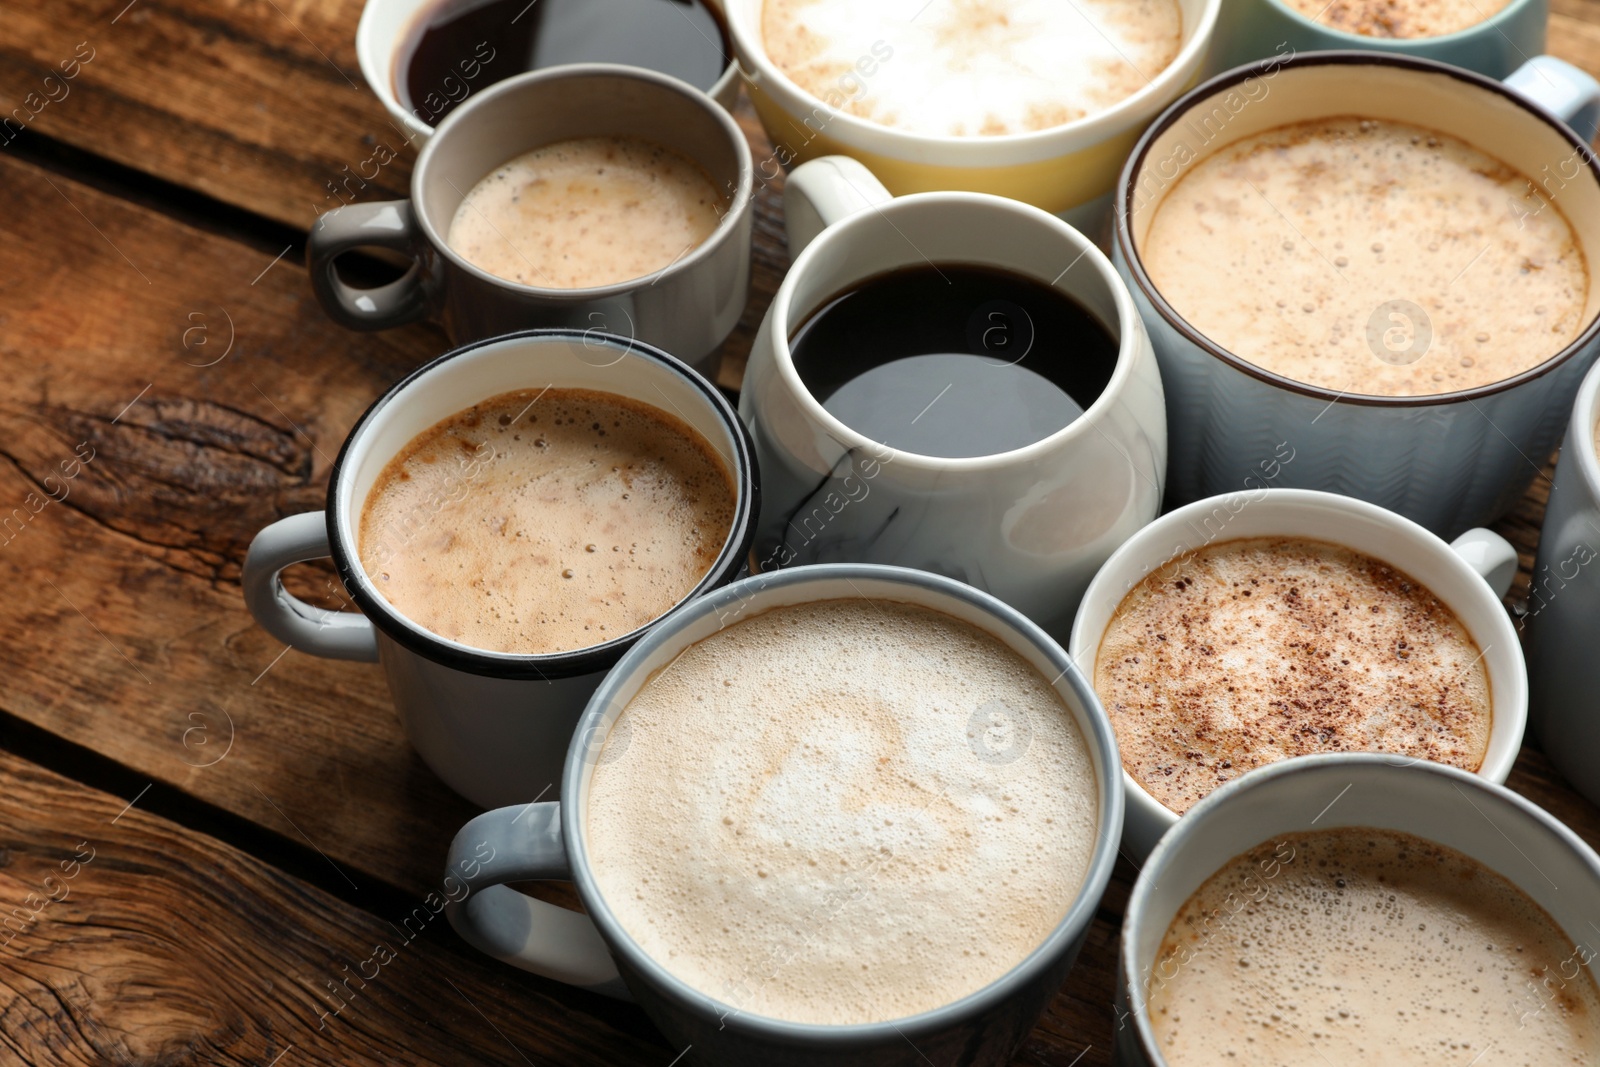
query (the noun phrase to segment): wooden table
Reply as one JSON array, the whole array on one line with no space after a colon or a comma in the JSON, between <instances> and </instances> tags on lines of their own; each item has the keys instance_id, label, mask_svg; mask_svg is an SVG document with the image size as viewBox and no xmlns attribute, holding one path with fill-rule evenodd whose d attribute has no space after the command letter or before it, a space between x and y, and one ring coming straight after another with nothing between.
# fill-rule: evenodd
<instances>
[{"instance_id":1,"label":"wooden table","mask_svg":"<svg viewBox=\"0 0 1600 1067\"><path fill-rule=\"evenodd\" d=\"M3 0L0 4L0 111L33 115L23 132L0 131L0 592L0 917L0 1062L11 1064L670 1064L677 1055L636 1008L559 986L478 957L437 917L409 941L399 925L439 885L447 842L474 810L439 783L406 746L377 667L319 660L286 649L253 624L240 598L239 567L254 532L281 516L322 506L331 457L359 412L394 380L447 347L439 330L422 325L372 336L342 331L319 312L301 266L307 226L341 200L404 196L412 155L360 79L352 46L360 0ZM1134 869L1122 861L1074 972L1016 1058L1017 1064L1108 1064L1115 944ZM720 384L737 388L751 339L786 264L775 183L760 194L753 299L721 362ZM1600 845L1600 813L1566 789L1537 751L1526 748L1510 783ZM1558 55L1600 73L1600 0L1554 0L1550 38ZM1509 605L1524 599L1547 479L1498 527L1522 549L1524 570ZM344 600L331 568L299 567L290 588L329 607ZM375 978L348 980L380 944L394 954ZM50 476L73 454L93 456L68 482ZM766 144L747 108L741 119L760 155ZM76 60L71 81L44 81Z\"/></svg>"}]
</instances>

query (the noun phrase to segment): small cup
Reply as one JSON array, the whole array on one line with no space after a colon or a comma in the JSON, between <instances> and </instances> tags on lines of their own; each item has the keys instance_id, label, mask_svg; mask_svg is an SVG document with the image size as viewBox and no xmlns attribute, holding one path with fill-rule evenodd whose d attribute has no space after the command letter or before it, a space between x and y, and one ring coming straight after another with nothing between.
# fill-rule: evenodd
<instances>
[{"instance_id":1,"label":"small cup","mask_svg":"<svg viewBox=\"0 0 1600 1067\"><path fill-rule=\"evenodd\" d=\"M329 316L349 329L379 330L430 317L440 321L456 345L529 327L567 327L635 338L670 352L703 374L715 374L719 346L742 316L749 289L753 170L747 139L732 118L704 94L667 75L624 66L591 64L549 68L502 81L476 95L448 116L422 150L412 174L410 200L352 204L324 213L309 233L307 256L313 291ZM639 138L676 150L704 170L715 188L729 197L723 218L705 241L668 266L639 278L599 287L566 289L528 285L498 277L472 264L449 247L446 237L459 204L481 179L523 152L568 139L599 136ZM373 290L356 290L337 277L335 259L359 247L383 247L411 256L414 264L401 279Z\"/></svg>"},{"instance_id":2,"label":"small cup","mask_svg":"<svg viewBox=\"0 0 1600 1067\"><path fill-rule=\"evenodd\" d=\"M368 86L412 145L420 150L434 134L435 126L419 111L408 110L401 104L396 87L404 73L401 69L405 51L421 30L417 22L442 6L441 0L366 0L358 26L355 43L358 61ZM457 103L497 82L485 80L484 65L471 63L437 88L440 97ZM706 92L730 112L736 104L741 81L738 65L731 57L723 73ZM722 15L720 0L706 0L719 19ZM491 56L495 42L490 39Z\"/></svg>"},{"instance_id":3,"label":"small cup","mask_svg":"<svg viewBox=\"0 0 1600 1067\"><path fill-rule=\"evenodd\" d=\"M1405 765L1382 755L1340 753L1301 757L1253 770L1201 800L1160 843L1142 869L1128 901L1118 957L1115 1062L1121 1067L1166 1067L1149 1020L1145 997L1164 937L1179 909L1224 863L1281 834L1348 827L1384 829L1411 834L1458 851L1506 879L1538 904L1575 943L1593 942L1591 920L1600 910L1600 856L1559 820L1512 791L1458 769L1425 762ZM1591 977L1596 971L1591 952L1580 958ZM1196 1020L1196 1027L1226 1025L1221 1019ZM1555 992L1530 984L1546 1000ZM1555 970L1563 960L1540 961ZM1539 963L1529 962L1537 978Z\"/></svg>"},{"instance_id":4,"label":"small cup","mask_svg":"<svg viewBox=\"0 0 1600 1067\"><path fill-rule=\"evenodd\" d=\"M579 650L548 654L518 654L478 649L430 632L395 610L366 572L359 558L359 524L365 502L383 468L420 433L479 402L516 389L554 387L591 389L636 400L677 415L710 445L734 479L736 502L731 532L709 571L680 604L734 579L748 553L757 501L756 474L748 437L733 408L712 385L673 357L639 343L598 334L550 330L520 333L459 348L414 371L379 398L353 427L334 465L326 510L282 518L256 535L244 564L242 582L246 604L261 627L298 651L329 658L382 663L405 734L430 768L454 790L486 808L531 799L559 786L563 761L577 718L604 675L650 627ZM320 610L286 593L280 572L293 563L330 556L360 614Z\"/></svg>"},{"instance_id":5,"label":"small cup","mask_svg":"<svg viewBox=\"0 0 1600 1067\"><path fill-rule=\"evenodd\" d=\"M1394 120L1443 131L1536 177L1567 217L1590 265L1600 261L1600 166L1587 144L1600 91L1593 79L1562 62L1542 56L1503 84L1457 68L1405 56L1342 52L1307 54L1229 71L1190 92L1153 123L1128 161L1120 183L1113 257L1148 325L1169 397L1169 503L1183 503L1235 489L1277 442L1288 441L1300 457L1284 473L1283 485L1345 493L1389 508L1446 537L1492 521L1518 502L1538 468L1535 461L1553 449L1578 382L1600 352L1600 286L1591 281L1584 328L1572 343L1539 365L1512 377L1457 392L1416 396L1353 395L1283 377L1243 359L1204 335L1167 302L1147 272L1139 252L1163 195L1195 162L1246 136L1294 122L1342 115ZM1562 119L1591 122L1577 134ZM1517 217L1507 210L1505 226L1515 227Z\"/></svg>"},{"instance_id":6,"label":"small cup","mask_svg":"<svg viewBox=\"0 0 1600 1067\"><path fill-rule=\"evenodd\" d=\"M1170 512L1134 535L1105 564L1086 593L1074 624L1069 648L1072 658L1092 680L1103 637L1124 597L1150 573L1171 564L1177 557L1215 543L1245 538L1286 537L1328 542L1380 560L1409 574L1434 594L1457 617L1482 652L1490 683L1491 730L1479 777L1499 784L1505 781L1519 753L1527 718L1528 677L1517 636L1500 602L1518 568L1515 548L1487 529L1470 530L1449 545L1415 523L1380 507L1330 493L1263 487L1272 466L1264 465L1254 491L1209 498ZM1181 819L1123 771L1127 806L1123 847L1136 862L1151 852L1159 838ZM1284 472L1301 460L1293 455L1271 462ZM1410 757L1389 755L1387 759L1405 761Z\"/></svg>"},{"instance_id":7,"label":"small cup","mask_svg":"<svg viewBox=\"0 0 1600 1067\"><path fill-rule=\"evenodd\" d=\"M1109 725L1089 685L1050 638L1024 616L987 595L947 578L901 568L841 564L809 567L746 579L704 597L660 623L621 660L592 698L569 749L560 800L489 811L466 824L453 839L446 876L464 879L470 894L447 910L453 926L472 946L504 962L566 983L638 1001L675 1050L693 1044L695 1062L725 1067L764 1063L803 1067L920 1067L927 1063L1006 1064L1065 978L1082 946L1115 862L1123 799L1115 777L1118 758ZM1081 731L1097 777L1100 829L1083 885L1058 926L1029 956L995 982L942 1008L893 1021L843 1025L797 1023L749 1014L692 988L651 958L621 926L601 893L590 865L586 836L590 783L611 727L639 689L686 648L740 618L780 606L858 597L901 602L945 613L983 630L1017 652L1053 684ZM519 893L504 883L561 878L575 883L586 914L579 914Z\"/></svg>"},{"instance_id":8,"label":"small cup","mask_svg":"<svg viewBox=\"0 0 1600 1067\"><path fill-rule=\"evenodd\" d=\"M763 474L763 506L755 552L755 569L821 562L865 562L907 566L955 577L997 596L1034 619L1058 640L1066 637L1079 596L1112 550L1158 513L1167 458L1163 388L1147 336L1126 289L1103 254L1075 229L1036 207L982 193L922 193L894 199L861 164L847 157L828 157L795 169L786 186L785 205L793 264L767 312L747 363L739 406L755 440ZM830 414L806 388L794 366L789 339L811 314L856 283L884 272L930 263L987 265L1061 289L1092 313L1120 345L1110 382L1080 417L1050 436L1011 452L952 460L904 452L878 444Z\"/></svg>"}]
</instances>

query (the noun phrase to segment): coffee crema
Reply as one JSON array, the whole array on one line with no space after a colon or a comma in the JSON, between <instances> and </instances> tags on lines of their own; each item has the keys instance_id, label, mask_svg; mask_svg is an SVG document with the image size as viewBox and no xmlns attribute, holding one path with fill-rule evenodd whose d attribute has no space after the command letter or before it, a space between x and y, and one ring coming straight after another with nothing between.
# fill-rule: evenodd
<instances>
[{"instance_id":1,"label":"coffee crema","mask_svg":"<svg viewBox=\"0 0 1600 1067\"><path fill-rule=\"evenodd\" d=\"M1189 166L1160 203L1139 251L1152 282L1180 316L1221 347L1258 366L1296 381L1349 394L1404 396L1435 394L1487 385L1532 369L1564 349L1586 325L1590 273L1571 226L1554 200L1538 192L1522 172L1446 134L1411 125L1345 116L1290 124L1242 139Z\"/></svg>"},{"instance_id":2,"label":"coffee crema","mask_svg":"<svg viewBox=\"0 0 1600 1067\"><path fill-rule=\"evenodd\" d=\"M1540 1067L1600 1063L1600 996L1582 951L1531 897L1500 875L1460 852L1409 834L1380 829L1344 828L1290 834L1231 859L1178 910L1147 978L1148 1018L1161 1053L1171 1067L1243 1067L1250 1064L1391 1064L1403 1067L1480 1064L1484 1067Z\"/></svg>"},{"instance_id":3,"label":"coffee crema","mask_svg":"<svg viewBox=\"0 0 1600 1067\"><path fill-rule=\"evenodd\" d=\"M498 277L526 285L560 289L591 288L633 280L668 267L706 240L716 229L727 205L709 177L693 162L669 148L634 138L595 137L567 140L535 149L507 162L478 182L458 207L448 232L447 245L470 263Z\"/></svg>"},{"instance_id":4,"label":"coffee crema","mask_svg":"<svg viewBox=\"0 0 1600 1067\"><path fill-rule=\"evenodd\" d=\"M954 0L859 3L855 0L764 0L761 21L762 46L773 63L805 92L836 109L879 124L930 135L987 136L1024 133L1059 126L1113 106L1143 88L1175 59L1181 46L1181 15L1177 0Z\"/></svg>"},{"instance_id":5,"label":"coffee crema","mask_svg":"<svg viewBox=\"0 0 1600 1067\"><path fill-rule=\"evenodd\" d=\"M545 655L581 649L619 638L659 618L690 593L712 567L731 531L737 491L730 475L710 445L679 418L646 404L595 390L553 388L515 391L488 399L423 431L383 468L363 506L359 542L363 569L398 612L438 636L490 651Z\"/></svg>"},{"instance_id":6,"label":"coffee crema","mask_svg":"<svg viewBox=\"0 0 1600 1067\"><path fill-rule=\"evenodd\" d=\"M1095 685L1115 729L1125 770L1159 802L1180 815L1218 786L1258 766L1300 755L1333 751L1389 752L1477 771L1486 755L1492 720L1489 677L1476 644L1454 613L1419 581L1379 560L1333 544L1298 538L1250 538L1217 543L1177 557L1128 592L1105 630L1095 661Z\"/></svg>"},{"instance_id":7,"label":"coffee crema","mask_svg":"<svg viewBox=\"0 0 1600 1067\"><path fill-rule=\"evenodd\" d=\"M834 600L775 608L728 626L689 647L647 681L621 712L598 759L587 798L587 848L597 885L621 925L655 961L688 985L742 1012L803 1023L843 1025L898 1019L949 1004L995 981L1037 948L1059 925L1086 879L1100 820L1095 772L1085 739L1046 677L998 639L940 612L888 601Z\"/></svg>"},{"instance_id":8,"label":"coffee crema","mask_svg":"<svg viewBox=\"0 0 1600 1067\"><path fill-rule=\"evenodd\" d=\"M1339 31L1368 37L1387 38L1416 38L1441 36L1463 30L1487 20L1508 6L1511 0L1330 0L1283 0L1288 6L1311 20Z\"/></svg>"}]
</instances>

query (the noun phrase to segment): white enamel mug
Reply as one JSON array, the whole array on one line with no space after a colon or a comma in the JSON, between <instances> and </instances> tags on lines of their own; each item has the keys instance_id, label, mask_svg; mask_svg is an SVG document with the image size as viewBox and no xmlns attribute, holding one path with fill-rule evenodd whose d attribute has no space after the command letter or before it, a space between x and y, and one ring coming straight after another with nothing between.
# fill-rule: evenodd
<instances>
[{"instance_id":1,"label":"white enamel mug","mask_svg":"<svg viewBox=\"0 0 1600 1067\"><path fill-rule=\"evenodd\" d=\"M1081 233L1039 208L982 193L925 193L893 198L861 164L844 157L827 157L798 167L789 178L785 202L793 264L768 310L748 359L739 410L750 427L763 476L763 504L754 553L755 570L825 561L903 565L953 577L993 594L1026 614L1059 640L1066 636L1077 600L1102 561L1159 510L1166 458L1165 415L1161 381L1147 336L1128 293L1105 257ZM813 312L866 278L924 263L982 265L1013 272L1062 290L1093 314L1119 344L1116 366L1106 387L1076 420L1042 440L1012 451L973 458L937 458L888 448L839 421L807 390L793 363L789 339Z\"/></svg>"},{"instance_id":2,"label":"white enamel mug","mask_svg":"<svg viewBox=\"0 0 1600 1067\"><path fill-rule=\"evenodd\" d=\"M1246 538L1291 537L1328 542L1373 557L1410 575L1431 591L1453 612L1479 647L1489 677L1492 721L1486 755L1477 773L1491 782L1504 783L1520 751L1527 718L1528 676L1516 633L1500 601L1517 572L1517 554L1508 541L1485 529L1469 530L1450 545L1417 524L1373 504L1324 492L1265 487L1266 468L1259 483L1249 491L1209 498L1172 511L1137 533L1108 560L1087 591L1073 626L1069 653L1092 684L1101 641L1126 595L1150 574L1181 567L1181 557L1211 544ZM1122 776L1127 799L1123 841L1125 854L1140 862L1180 817L1155 799L1125 770ZM1280 466L1285 470L1300 460L1295 456Z\"/></svg>"}]
</instances>

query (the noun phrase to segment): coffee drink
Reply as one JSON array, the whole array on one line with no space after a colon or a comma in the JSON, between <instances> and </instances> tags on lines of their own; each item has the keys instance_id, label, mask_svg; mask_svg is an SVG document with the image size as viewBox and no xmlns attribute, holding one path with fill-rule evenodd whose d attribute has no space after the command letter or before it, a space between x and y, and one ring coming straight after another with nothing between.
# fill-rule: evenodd
<instances>
[{"instance_id":1,"label":"coffee drink","mask_svg":"<svg viewBox=\"0 0 1600 1067\"><path fill-rule=\"evenodd\" d=\"M837 419L871 439L910 453L950 458L992 455L1021 448L1054 434L1084 413L1104 389L1117 365L1119 344L1103 323L1063 291L1021 275L990 267L945 264L910 267L870 278L828 301L801 326L790 342L793 363L808 391Z\"/></svg>"},{"instance_id":2,"label":"coffee drink","mask_svg":"<svg viewBox=\"0 0 1600 1067\"><path fill-rule=\"evenodd\" d=\"M1511 0L1330 0L1283 0L1293 9L1310 19L1333 29L1362 36L1386 38L1416 38L1440 36L1460 31L1487 20L1505 8Z\"/></svg>"},{"instance_id":3,"label":"coffee drink","mask_svg":"<svg viewBox=\"0 0 1600 1067\"><path fill-rule=\"evenodd\" d=\"M420 433L380 472L362 510L359 540L361 563L381 594L405 617L441 637L489 651L544 654L576 650L620 638L663 615L692 591L717 559L732 527L736 493L730 474L709 443L675 416L637 401L591 390L550 388L512 392L488 399Z\"/></svg>"},{"instance_id":4,"label":"coffee drink","mask_svg":"<svg viewBox=\"0 0 1600 1067\"><path fill-rule=\"evenodd\" d=\"M1176 0L941 0L935 3L864 4L851 0L764 0L761 22L762 47L780 71L823 104L876 123L929 135L980 136L1019 134L1058 126L1109 108L1143 88L1176 57L1181 45L1181 14Z\"/></svg>"},{"instance_id":5,"label":"coffee drink","mask_svg":"<svg viewBox=\"0 0 1600 1067\"><path fill-rule=\"evenodd\" d=\"M1214 1067L1255 1064L1381 1063L1398 1067L1477 1064L1528 1067L1600 1063L1600 994L1586 965L1595 951L1572 941L1537 903L1505 878L1459 852L1412 835L1383 829L1344 828L1296 833L1265 843L1229 861L1191 896L1175 916L1148 976L1148 1020L1169 1067Z\"/></svg>"},{"instance_id":6,"label":"coffee drink","mask_svg":"<svg viewBox=\"0 0 1600 1067\"><path fill-rule=\"evenodd\" d=\"M710 179L694 162L663 146L631 138L597 137L564 141L532 150L507 162L477 183L462 201L448 230L447 245L470 263L501 278L533 286L562 289L589 288L630 281L670 266L712 235L727 206Z\"/></svg>"},{"instance_id":7,"label":"coffee drink","mask_svg":"<svg viewBox=\"0 0 1600 1067\"><path fill-rule=\"evenodd\" d=\"M1443 393L1483 386L1528 371L1563 350L1586 326L1589 282L1584 256L1552 190L1537 190L1522 172L1444 133L1394 122L1345 117L1295 123L1241 139L1190 165L1160 203L1138 251L1155 286L1180 316L1225 350L1282 377L1347 394L1406 396Z\"/></svg>"},{"instance_id":8,"label":"coffee drink","mask_svg":"<svg viewBox=\"0 0 1600 1067\"><path fill-rule=\"evenodd\" d=\"M1094 683L1116 731L1125 770L1159 802L1180 815L1217 786L1257 766L1299 755L1333 751L1390 752L1476 771L1484 760L1491 728L1490 683L1478 646L1454 613L1416 579L1376 559L1330 543L1304 539L1254 538L1219 542L1177 557L1145 578L1126 595L1104 633L1095 661Z\"/></svg>"},{"instance_id":9,"label":"coffee drink","mask_svg":"<svg viewBox=\"0 0 1600 1067\"><path fill-rule=\"evenodd\" d=\"M1047 678L999 640L943 613L893 602L852 599L779 607L733 623L688 648L655 674L628 703L607 737L589 787L586 835L590 862L599 890L625 931L672 975L737 1011L797 1022L842 1025L903 1018L954 1002L1002 977L1058 927L1087 876L1100 821L1095 773L1085 739Z\"/></svg>"}]
</instances>

